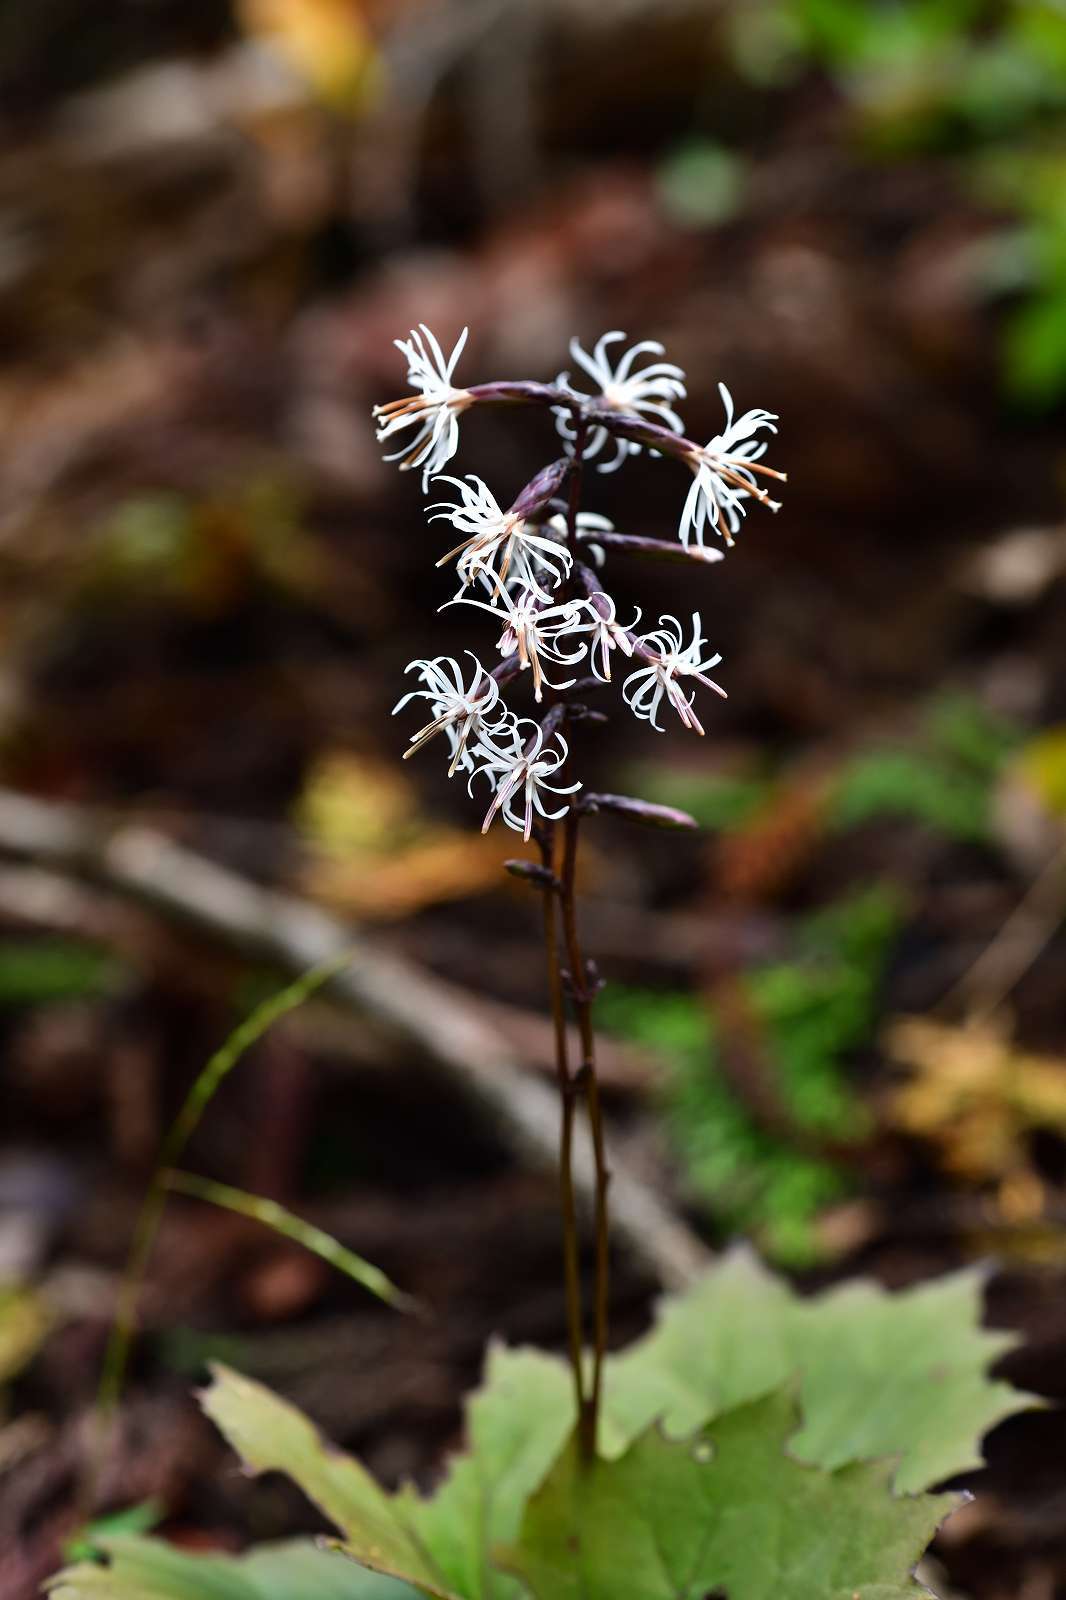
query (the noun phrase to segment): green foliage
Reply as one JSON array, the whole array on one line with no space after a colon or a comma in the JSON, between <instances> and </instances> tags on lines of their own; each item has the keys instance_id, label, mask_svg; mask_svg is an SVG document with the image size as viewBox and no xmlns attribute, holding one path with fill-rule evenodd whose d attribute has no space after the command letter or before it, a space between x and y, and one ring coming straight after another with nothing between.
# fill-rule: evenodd
<instances>
[{"instance_id":1,"label":"green foliage","mask_svg":"<svg viewBox=\"0 0 1066 1600\"><path fill-rule=\"evenodd\" d=\"M659 1052L671 1071L662 1095L665 1122L693 1190L706 1200L726 1230L757 1234L765 1249L777 1259L799 1266L817 1258L819 1246L811 1223L819 1211L848 1192L848 1178L834 1162L798 1148L781 1133L759 1124L731 1086L723 1068L721 1031L710 1007L697 995L607 988L599 1003L606 1026ZM798 930L795 960L758 967L741 980L746 1000L759 1027L782 1107L800 1135L838 1143L860 1140L867 1129L867 1114L846 1079L846 1055L870 1035L878 982L899 924L899 906L887 891L875 888L808 918Z\"/></svg>"},{"instance_id":2,"label":"green foliage","mask_svg":"<svg viewBox=\"0 0 1066 1600\"><path fill-rule=\"evenodd\" d=\"M970 775L947 768L932 759L909 750L886 748L855 758L841 778L834 795L832 821L840 828L855 827L874 819L893 816L917 821L960 841L983 841L988 835L988 787Z\"/></svg>"},{"instance_id":3,"label":"green foliage","mask_svg":"<svg viewBox=\"0 0 1066 1600\"><path fill-rule=\"evenodd\" d=\"M1027 403L1044 404L1060 399L1066 387L1066 194L1061 178L1066 87L1066 13L1058 0L1013 0L994 8L974 0L735 0L728 31L736 67L752 81L769 86L790 82L809 65L828 71L853 109L856 133L879 156L906 156L931 148L959 153L963 175L987 190L990 165L994 175L991 198L1017 215L1021 224L1001 235L1000 266L984 285L989 291L1018 286L1027 292L1005 319L1004 373L1008 389ZM998 282L1005 254L1015 258L1009 286Z\"/></svg>"},{"instance_id":4,"label":"green foliage","mask_svg":"<svg viewBox=\"0 0 1066 1600\"><path fill-rule=\"evenodd\" d=\"M396 1286L382 1270L340 1243L330 1234L298 1217L273 1200L186 1172L172 1171L165 1176L166 1188L188 1194L259 1222L318 1256L371 1293L397 1309L411 1312L422 1310L417 1301Z\"/></svg>"},{"instance_id":5,"label":"green foliage","mask_svg":"<svg viewBox=\"0 0 1066 1600\"><path fill-rule=\"evenodd\" d=\"M265 1545L239 1557L184 1553L158 1541L132 1537L108 1537L100 1545L109 1565L84 1560L55 1579L50 1589L53 1600L412 1600L417 1592L406 1585L368 1572L354 1563L305 1541Z\"/></svg>"},{"instance_id":6,"label":"green foliage","mask_svg":"<svg viewBox=\"0 0 1066 1600\"><path fill-rule=\"evenodd\" d=\"M830 805L831 825L845 829L882 816L896 816L920 822L961 841L983 842L990 837L992 792L998 776L1018 737L1015 730L965 695L946 695L933 702L915 741L871 749L855 757L836 778Z\"/></svg>"},{"instance_id":7,"label":"green foliage","mask_svg":"<svg viewBox=\"0 0 1066 1600\"><path fill-rule=\"evenodd\" d=\"M1066 41L1066 19L1053 0L1014 0L1002 7L998 21L992 26L983 0L746 0L734 11L731 34L737 65L750 76L767 81L759 64L772 59L775 69L769 81L788 80L812 62L828 70L856 109L864 135L882 149L899 151L999 136L1009 130L1024 129L1033 119L1066 106L1066 91L1062 71Z\"/></svg>"},{"instance_id":8,"label":"green foliage","mask_svg":"<svg viewBox=\"0 0 1066 1600\"><path fill-rule=\"evenodd\" d=\"M987 1381L985 1370L1016 1343L1014 1336L980 1329L982 1274L969 1269L894 1295L869 1282L856 1282L801 1300L745 1250L730 1252L718 1268L680 1297L664 1304L655 1329L613 1363L614 1402L610 1417L620 1439L631 1439L658 1420L672 1437L686 1436L708 1419L780 1387L796 1374L803 1424L789 1448L799 1461L831 1469L862 1461L893 1457L897 1492L916 1493L980 1463L978 1442L982 1433L1019 1406L1019 1395L1007 1384Z\"/></svg>"},{"instance_id":9,"label":"green foliage","mask_svg":"<svg viewBox=\"0 0 1066 1600\"><path fill-rule=\"evenodd\" d=\"M64 1545L64 1556L69 1561L92 1560L98 1553L105 1553L111 1540L127 1536L144 1534L156 1527L163 1517L163 1508L158 1501L150 1499L132 1505L94 1520L83 1527Z\"/></svg>"},{"instance_id":10,"label":"green foliage","mask_svg":"<svg viewBox=\"0 0 1066 1600\"><path fill-rule=\"evenodd\" d=\"M878 817L898 816L916 820L963 841L988 839L992 790L1005 762L1022 737L1020 729L991 712L969 693L948 691L931 699L913 736L864 748L844 764L831 786L828 805L829 826L852 827ZM730 833L744 828L761 812L772 806L776 783L771 775L750 773L736 777L641 764L627 777L631 786L654 801L684 809L708 830ZM1066 205L1063 222L1063 280L1066 285Z\"/></svg>"},{"instance_id":11,"label":"green foliage","mask_svg":"<svg viewBox=\"0 0 1066 1600\"><path fill-rule=\"evenodd\" d=\"M456 1461L436 1496L427 1502L410 1489L388 1496L355 1460L327 1448L306 1418L261 1386L219 1367L203 1401L206 1410L252 1470L285 1470L344 1535L347 1551L373 1570L407 1579L438 1600L494 1600L519 1593L517 1583L487 1563L487 1550L516 1535L523 1506L561 1448L570 1424L569 1377L563 1364L532 1350L490 1352L486 1385L471 1403L468 1419L470 1452Z\"/></svg>"},{"instance_id":12,"label":"green foliage","mask_svg":"<svg viewBox=\"0 0 1066 1600\"><path fill-rule=\"evenodd\" d=\"M106 604L125 597L158 599L212 613L225 609L248 582L260 582L287 591L300 591L316 580L314 554L301 521L300 492L282 475L252 465L239 481L221 484L200 499L166 491L144 493L125 500L98 529L84 576L84 598L92 604Z\"/></svg>"},{"instance_id":13,"label":"green foliage","mask_svg":"<svg viewBox=\"0 0 1066 1600\"><path fill-rule=\"evenodd\" d=\"M623 787L639 794L651 802L671 806L686 812L702 827L715 831L730 831L744 826L767 801L774 787L768 779L756 775L730 776L700 772L651 762L634 764L623 780Z\"/></svg>"},{"instance_id":14,"label":"green foliage","mask_svg":"<svg viewBox=\"0 0 1066 1600\"><path fill-rule=\"evenodd\" d=\"M192 1557L144 1540L108 1539L111 1568L82 1563L53 1581L57 1600L399 1600L410 1593L395 1578L438 1600L556 1600L624 1594L632 1600L690 1600L724 1587L732 1600L896 1599L917 1593L910 1571L951 1501L925 1492L937 1481L978 1464L978 1437L992 1423L1030 1401L984 1372L1014 1339L979 1330L981 1277L970 1271L896 1295L861 1282L804 1301L745 1252L735 1252L663 1310L650 1334L607 1364L602 1458L579 1467L574 1456L571 1378L563 1360L529 1350L492 1350L483 1387L469 1404L466 1446L429 1499L407 1487L389 1495L357 1461L327 1444L301 1413L254 1382L219 1368L204 1406L252 1471L281 1470L295 1480L340 1532L340 1555L299 1546L265 1548L246 1557Z\"/></svg>"},{"instance_id":15,"label":"green foliage","mask_svg":"<svg viewBox=\"0 0 1066 1600\"><path fill-rule=\"evenodd\" d=\"M742 198L744 175L739 159L722 145L706 139L685 141L662 162L657 175L657 186L664 213L683 226L702 227L725 222L736 213Z\"/></svg>"},{"instance_id":16,"label":"green foliage","mask_svg":"<svg viewBox=\"0 0 1066 1600\"><path fill-rule=\"evenodd\" d=\"M136 1221L120 1287L117 1310L108 1341L97 1398L98 1421L105 1425L97 1430L100 1440L106 1438L106 1425L121 1392L129 1351L135 1329L138 1297L167 1198L166 1183L219 1086L253 1046L283 1017L298 1008L327 984L350 959L349 952L342 952L304 973L279 992L265 1000L235 1027L197 1076L166 1135L149 1188Z\"/></svg>"},{"instance_id":17,"label":"green foliage","mask_svg":"<svg viewBox=\"0 0 1066 1600\"><path fill-rule=\"evenodd\" d=\"M688 1442L671 1442L653 1428L636 1441L621 1459L584 1466L573 1441L529 1505L518 1543L502 1556L538 1600L675 1600L722 1591L734 1600L882 1600L924 1593L909 1575L938 1526L957 1501L952 1495L900 1498L889 1492L890 1467L880 1464L853 1465L835 1472L800 1465L785 1452L796 1414L787 1394L779 1393L729 1412Z\"/></svg>"},{"instance_id":18,"label":"green foliage","mask_svg":"<svg viewBox=\"0 0 1066 1600\"><path fill-rule=\"evenodd\" d=\"M126 975L122 963L93 946L76 940L57 937L0 941L0 1007L13 1009L66 1001L101 997L115 992L122 984Z\"/></svg>"}]
</instances>

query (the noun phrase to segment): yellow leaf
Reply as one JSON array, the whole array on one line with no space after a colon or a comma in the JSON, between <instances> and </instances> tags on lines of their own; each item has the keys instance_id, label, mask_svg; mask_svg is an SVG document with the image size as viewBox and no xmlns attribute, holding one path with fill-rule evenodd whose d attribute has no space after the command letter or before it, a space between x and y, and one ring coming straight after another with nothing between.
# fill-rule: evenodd
<instances>
[{"instance_id":1,"label":"yellow leaf","mask_svg":"<svg viewBox=\"0 0 1066 1600\"><path fill-rule=\"evenodd\" d=\"M326 103L347 111L361 111L375 94L380 79L380 59L357 0L238 0L238 14L245 31L272 46Z\"/></svg>"},{"instance_id":2,"label":"yellow leaf","mask_svg":"<svg viewBox=\"0 0 1066 1600\"><path fill-rule=\"evenodd\" d=\"M388 763L341 749L320 755L309 774L296 809L296 824L322 852L341 859L368 854L374 855L394 849L400 837L410 834L416 806L414 791L396 762Z\"/></svg>"},{"instance_id":3,"label":"yellow leaf","mask_svg":"<svg viewBox=\"0 0 1066 1600\"><path fill-rule=\"evenodd\" d=\"M889 1024L884 1039L887 1054L910 1069L910 1077L891 1096L889 1115L895 1126L940 1145L946 1168L972 1181L1006 1180L1002 1194L1009 1207L1030 1209L1035 1191L1025 1178L1029 1171L1028 1134L1037 1128L1066 1133L1066 1059L1018 1050L1008 1028L991 1021L973 1021L956 1026L925 1018L901 1017Z\"/></svg>"},{"instance_id":4,"label":"yellow leaf","mask_svg":"<svg viewBox=\"0 0 1066 1600\"><path fill-rule=\"evenodd\" d=\"M1047 811L1058 818L1066 821L1066 727L1053 727L1027 742L1019 753L1014 764L1015 770L1027 780Z\"/></svg>"},{"instance_id":5,"label":"yellow leaf","mask_svg":"<svg viewBox=\"0 0 1066 1600\"><path fill-rule=\"evenodd\" d=\"M38 1295L27 1289L0 1286L0 1382L13 1377L32 1357L48 1332L49 1317L43 1302Z\"/></svg>"}]
</instances>

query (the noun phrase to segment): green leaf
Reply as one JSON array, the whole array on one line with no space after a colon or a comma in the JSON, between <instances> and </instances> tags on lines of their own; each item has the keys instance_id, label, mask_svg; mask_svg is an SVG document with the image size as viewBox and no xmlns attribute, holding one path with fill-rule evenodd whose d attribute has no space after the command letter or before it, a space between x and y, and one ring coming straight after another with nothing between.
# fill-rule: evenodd
<instances>
[{"instance_id":1,"label":"green leaf","mask_svg":"<svg viewBox=\"0 0 1066 1600\"><path fill-rule=\"evenodd\" d=\"M109 1565L86 1561L58 1575L49 1585L52 1600L414 1600L410 1587L372 1573L336 1552L323 1550L305 1541L262 1546L242 1556L206 1555L183 1552L158 1540L117 1536L101 1543Z\"/></svg>"},{"instance_id":2,"label":"green leaf","mask_svg":"<svg viewBox=\"0 0 1066 1600\"><path fill-rule=\"evenodd\" d=\"M949 1495L902 1498L891 1494L891 1465L863 1464L830 1471L800 1464L786 1455L785 1444L797 1421L791 1398L780 1392L726 1414L694 1440L673 1443L655 1429L642 1435L619 1460L588 1465L580 1461L574 1440L531 1501L517 1543L498 1558L523 1579L539 1600L695 1600L722 1590L733 1600L903 1600L924 1593L911 1577L915 1563L957 1498Z\"/></svg>"},{"instance_id":3,"label":"green leaf","mask_svg":"<svg viewBox=\"0 0 1066 1600\"><path fill-rule=\"evenodd\" d=\"M970 1268L893 1295L870 1282L854 1282L797 1305L796 1360L802 1372L803 1427L792 1444L797 1457L829 1467L893 1454L900 1460L894 1483L899 1491L914 1492L981 1465L980 1437L1005 1416L1041 1402L985 1375L990 1365L1019 1342L1014 1334L981 1329L983 1273Z\"/></svg>"},{"instance_id":4,"label":"green leaf","mask_svg":"<svg viewBox=\"0 0 1066 1600\"><path fill-rule=\"evenodd\" d=\"M106 1548L109 1538L125 1535L139 1535L149 1532L164 1518L163 1506L157 1500L149 1499L128 1506L95 1519L81 1527L63 1546L64 1558L70 1561L90 1559Z\"/></svg>"},{"instance_id":5,"label":"green leaf","mask_svg":"<svg viewBox=\"0 0 1066 1600\"><path fill-rule=\"evenodd\" d=\"M752 1253L740 1248L728 1253L719 1264L683 1294L663 1302L654 1330L609 1363L605 1379L607 1422L605 1443L609 1453L617 1452L653 1423L660 1423L671 1435L687 1434L727 1409L766 1394L793 1376L792 1329L793 1296L786 1283L766 1270Z\"/></svg>"},{"instance_id":6,"label":"green leaf","mask_svg":"<svg viewBox=\"0 0 1066 1600\"><path fill-rule=\"evenodd\" d=\"M517 1600L525 1583L554 1600L625 1593L626 1600L695 1599L724 1583L732 1600L846 1600L902 1600L918 1592L905 1576L945 1503L892 1498L887 1489L918 1490L978 1463L981 1432L1032 1399L984 1376L988 1365L1014 1344L1013 1336L980 1330L981 1274L968 1271L897 1294L859 1282L804 1300L745 1251L735 1251L681 1297L666 1303L650 1335L607 1364L601 1462L580 1469L568 1441L574 1421L569 1375L562 1360L531 1350L491 1349L483 1388L469 1402L467 1444L429 1500L408 1487L390 1495L354 1460L324 1441L306 1417L259 1385L218 1367L204 1406L253 1471L283 1470L338 1528L351 1561L304 1546L232 1557L191 1557L146 1540L106 1538L112 1568L82 1563L54 1581L62 1600L402 1600L414 1588L439 1600ZM494 1564L494 1551L509 1547L508 1571ZM572 1498L581 1493L580 1528Z\"/></svg>"},{"instance_id":7,"label":"green leaf","mask_svg":"<svg viewBox=\"0 0 1066 1600\"><path fill-rule=\"evenodd\" d=\"M568 1373L562 1362L534 1350L509 1351L498 1347L490 1351L484 1388L471 1399L468 1415L469 1451L455 1461L433 1499L425 1500L408 1486L393 1496L383 1491L356 1461L324 1442L307 1418L265 1388L222 1367L214 1368L214 1381L203 1397L204 1408L253 1471L280 1470L290 1476L341 1531L347 1552L372 1569L404 1578L430 1595L467 1600L507 1600L518 1591L514 1580L489 1567L489 1548L516 1535L525 1503L561 1449L573 1420Z\"/></svg>"},{"instance_id":8,"label":"green leaf","mask_svg":"<svg viewBox=\"0 0 1066 1600\"><path fill-rule=\"evenodd\" d=\"M326 1441L305 1416L263 1386L218 1365L212 1369L214 1381L201 1397L204 1408L252 1472L284 1471L344 1535L346 1548L363 1566L388 1575L403 1578L439 1600L454 1600L454 1594L430 1553L421 1546L406 1517L406 1507L380 1487L361 1464Z\"/></svg>"},{"instance_id":9,"label":"green leaf","mask_svg":"<svg viewBox=\"0 0 1066 1600\"><path fill-rule=\"evenodd\" d=\"M421 1313L423 1309L415 1298L398 1288L382 1270L340 1243L330 1234L298 1217L274 1201L192 1173L171 1170L162 1179L168 1189L188 1194L258 1221L317 1255L371 1293L398 1310Z\"/></svg>"},{"instance_id":10,"label":"green leaf","mask_svg":"<svg viewBox=\"0 0 1066 1600\"><path fill-rule=\"evenodd\" d=\"M515 1538L525 1505L558 1454L574 1420L570 1372L560 1360L531 1349L511 1350L495 1345L489 1350L484 1387L470 1399L467 1416L468 1452L454 1460L448 1475L431 1501L415 1502L411 1490L405 1492L406 1504L413 1509L420 1535L455 1589L469 1600L494 1600L517 1593L517 1584L489 1565L489 1552L496 1544Z\"/></svg>"},{"instance_id":11,"label":"green leaf","mask_svg":"<svg viewBox=\"0 0 1066 1600\"><path fill-rule=\"evenodd\" d=\"M1041 1402L985 1375L989 1365L1017 1343L1015 1335L980 1329L982 1273L970 1269L894 1294L868 1282L853 1283L803 1301L746 1251L737 1249L683 1295L665 1303L654 1331L610 1364L607 1375L608 1453L657 1420L673 1435L687 1434L719 1413L753 1399L799 1374L803 1426L792 1445L798 1459L828 1468L890 1456L898 1459L895 1485L901 1491L914 1492L981 1464L980 1437L1006 1415Z\"/></svg>"}]
</instances>

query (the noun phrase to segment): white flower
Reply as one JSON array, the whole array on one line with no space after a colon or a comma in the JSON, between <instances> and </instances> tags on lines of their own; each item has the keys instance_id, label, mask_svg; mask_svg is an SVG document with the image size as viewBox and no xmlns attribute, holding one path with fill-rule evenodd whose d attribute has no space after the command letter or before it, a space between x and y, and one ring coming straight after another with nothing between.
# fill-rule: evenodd
<instances>
[{"instance_id":1,"label":"white flower","mask_svg":"<svg viewBox=\"0 0 1066 1600\"><path fill-rule=\"evenodd\" d=\"M572 678L562 683L553 683L543 674L541 655L557 662L571 664L581 659L587 650L585 644L580 642L570 654L560 649L560 635L576 631L582 612L582 602L575 600L546 604L540 590L520 588L512 594L493 573L497 599L490 602L471 599L462 593L446 605L467 604L485 610L502 621L503 626L497 647L505 659L517 653L522 669L532 667L535 700L542 701L542 685L558 690L570 687L576 680Z\"/></svg>"},{"instance_id":2,"label":"white flower","mask_svg":"<svg viewBox=\"0 0 1066 1600\"><path fill-rule=\"evenodd\" d=\"M538 582L537 570L548 574L553 588L571 571L572 557L554 538L532 532L532 525L512 512L504 512L484 482L472 474L464 480L442 475L439 480L454 485L460 493L459 503L441 501L428 506L430 520L445 518L465 536L461 543L437 561L437 567L456 557L460 581L464 588L480 576L491 589L497 576L502 583L510 579L549 598Z\"/></svg>"},{"instance_id":3,"label":"white flower","mask_svg":"<svg viewBox=\"0 0 1066 1600\"><path fill-rule=\"evenodd\" d=\"M583 619L573 631L592 634L588 644L590 665L595 676L603 683L611 683L610 652L616 648L629 658L633 653L633 643L630 634L640 621L641 611L637 608L632 622L627 629L618 623L615 603L612 597L603 592L598 592L582 603Z\"/></svg>"},{"instance_id":4,"label":"white flower","mask_svg":"<svg viewBox=\"0 0 1066 1600\"><path fill-rule=\"evenodd\" d=\"M430 476L439 472L455 454L458 447L458 415L473 402L469 391L454 387L450 379L467 340L468 328L464 329L447 360L437 339L425 324L420 324L420 332L412 328L409 340L394 340L395 345L408 360L408 381L419 393L373 408L373 416L384 419L376 434L377 440L382 442L401 430L414 427L416 435L385 460L401 460L400 470L422 467L424 493L427 489Z\"/></svg>"},{"instance_id":5,"label":"white flower","mask_svg":"<svg viewBox=\"0 0 1066 1600\"><path fill-rule=\"evenodd\" d=\"M664 694L686 727L703 736L704 730L692 708L693 694L686 694L677 680L689 675L725 698L725 691L705 674L721 660L720 653L701 659L705 643L698 613L693 613L693 638L689 645L684 646L681 624L670 615L660 616L661 628L641 637L638 642L643 656L653 657L647 665L630 675L623 686L623 696L638 719L648 720L656 731L663 731L655 719Z\"/></svg>"},{"instance_id":6,"label":"white flower","mask_svg":"<svg viewBox=\"0 0 1066 1600\"><path fill-rule=\"evenodd\" d=\"M474 673L469 689L464 686L462 668L454 658L444 656L412 661L404 672L416 671L424 687L410 691L393 707L393 716L415 698L423 698L430 703L432 720L411 737L404 759L408 758L442 730L447 734L451 751L449 777L458 769L468 770L473 766L469 746L485 733L499 730L508 714L500 704L499 685L485 670L472 652L466 651L474 663ZM494 724L487 721L487 715L499 706L502 715Z\"/></svg>"},{"instance_id":7,"label":"white flower","mask_svg":"<svg viewBox=\"0 0 1066 1600\"><path fill-rule=\"evenodd\" d=\"M501 748L486 739L479 744L477 752L483 763L467 782L471 793L474 778L482 774L489 777L496 791L482 826L482 833L487 832L498 811L509 826L522 833L526 842L530 838L534 812L548 820L558 820L568 810L567 804L554 811L547 809L544 799L545 794L570 795L583 787L579 781L569 785L555 785L547 781L560 771L568 757L568 743L560 733L555 735L556 745L545 748L543 729L528 719L517 720L509 730L510 742ZM532 729L531 737L523 738L522 728Z\"/></svg>"},{"instance_id":8,"label":"white flower","mask_svg":"<svg viewBox=\"0 0 1066 1600\"><path fill-rule=\"evenodd\" d=\"M746 510L745 501L751 496L776 512L781 506L757 485L755 474L760 473L784 481L787 475L758 463L766 448L766 441L753 438L760 427L776 434L776 415L760 409L750 410L734 420L732 396L723 383L718 386L727 413L725 430L710 440L706 446L687 457L695 477L686 500L679 527L679 537L687 549L691 536L701 548L707 519L730 546Z\"/></svg>"},{"instance_id":9,"label":"white flower","mask_svg":"<svg viewBox=\"0 0 1066 1600\"><path fill-rule=\"evenodd\" d=\"M579 511L576 520L578 534L615 531L613 521L600 513ZM605 560L605 552L601 544L581 540L582 554L589 556L596 567L603 567ZM566 542L568 535L568 524L566 515L559 513L549 518L547 526L555 532L560 540Z\"/></svg>"},{"instance_id":10,"label":"white flower","mask_svg":"<svg viewBox=\"0 0 1066 1600\"><path fill-rule=\"evenodd\" d=\"M613 331L601 336L590 355L575 338L570 341L571 358L597 383L599 407L627 414L643 414L653 418L678 434L683 433L683 424L670 403L686 397L684 371L671 363L655 362L636 371L632 371L635 358L645 353L662 356L664 347L656 341L642 341L631 347L612 368L606 347L612 342L626 339L625 332ZM598 466L601 473L616 470L628 455L639 453L641 448L636 442L615 438L615 456ZM596 427L589 433L584 452L585 459L599 454L610 435L604 427ZM567 408L555 408L558 432L572 444L577 433ZM557 383L570 387L568 373L560 373Z\"/></svg>"}]
</instances>

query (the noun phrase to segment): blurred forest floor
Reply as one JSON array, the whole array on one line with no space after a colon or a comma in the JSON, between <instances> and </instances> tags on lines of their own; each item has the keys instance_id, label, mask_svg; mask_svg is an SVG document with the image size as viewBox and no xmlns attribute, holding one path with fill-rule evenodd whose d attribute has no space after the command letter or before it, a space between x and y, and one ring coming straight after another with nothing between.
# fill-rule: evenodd
<instances>
[{"instance_id":1,"label":"blurred forest floor","mask_svg":"<svg viewBox=\"0 0 1066 1600\"><path fill-rule=\"evenodd\" d=\"M308 1526L309 1511L285 1486L243 1480L189 1397L206 1360L219 1354L292 1396L386 1480L433 1478L490 1336L562 1345L555 1178L515 1125L441 1069L433 1015L391 1025L430 981L499 1048L509 1081L550 1083L537 903L499 868L521 841L477 832L473 809L432 760L400 766L405 730L389 719L408 659L456 648L417 481L381 464L368 409L404 387L393 339L424 320L448 343L470 323L464 378L554 378L571 334L660 338L689 374L688 432L705 439L720 425L716 384L783 417L774 461L790 474L784 511L752 523L701 586L617 566L619 593L650 616L699 608L730 692L700 743L615 718L589 739L592 783L686 806L707 826L695 840L590 827L585 923L603 974L604 1072L617 1149L631 1177L712 1249L741 1234L807 1285L867 1271L894 1285L991 1256L990 1318L1027 1338L1004 1370L1050 1398L1066 1395L1066 679L1066 534L1061 410L1026 411L1002 393L1002 301L981 290L975 263L1005 223L942 149L872 155L829 76L813 71L771 96L736 74L706 5L401 6L118 4L109 24L71 0L0 8L5 143L0 155L0 746L5 790L75 807L90 831L123 822L166 840L257 885L318 905L407 968L413 987L370 1015L320 999L277 1026L223 1087L185 1164L288 1205L359 1251L434 1310L431 1322L403 1318L261 1226L187 1198L170 1201L143 1295L143 1328L96 1514L134 1505L184 1545L228 1547ZM279 961L109 877L106 860L37 851L0 797L0 1592L29 1600L73 1531L75 1481L129 1234L165 1129L204 1060L249 1008L291 976ZM1047 1600L1066 1588L1066 1423L1053 1410L1008 1421L992 1437L982 1492L937 1551L954 1591ZM513 494L558 448L542 419L489 414L464 421L462 468ZM668 536L681 507L676 476L647 458L592 487L624 530ZM625 1229L616 1241L615 1336L638 1332L660 1285Z\"/></svg>"}]
</instances>

